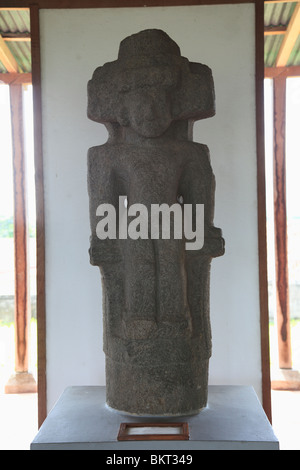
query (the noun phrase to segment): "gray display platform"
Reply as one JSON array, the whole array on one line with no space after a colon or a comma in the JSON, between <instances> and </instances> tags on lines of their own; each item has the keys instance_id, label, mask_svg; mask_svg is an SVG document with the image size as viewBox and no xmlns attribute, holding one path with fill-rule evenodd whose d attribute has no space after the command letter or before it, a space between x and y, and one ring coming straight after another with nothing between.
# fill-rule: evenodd
<instances>
[{"instance_id":1,"label":"gray display platform","mask_svg":"<svg viewBox=\"0 0 300 470\"><path fill-rule=\"evenodd\" d=\"M74 386L66 389L48 416L31 444L31 450L157 450L161 449L178 451L195 450L279 450L279 443L252 387L240 386L209 386L208 406L196 415L171 418L150 418L132 416L109 409L105 403L105 387L93 386ZM178 422L188 422L190 437L188 441L117 441L120 424L124 422L133 423L154 423L163 421L167 423Z\"/></svg>"}]
</instances>

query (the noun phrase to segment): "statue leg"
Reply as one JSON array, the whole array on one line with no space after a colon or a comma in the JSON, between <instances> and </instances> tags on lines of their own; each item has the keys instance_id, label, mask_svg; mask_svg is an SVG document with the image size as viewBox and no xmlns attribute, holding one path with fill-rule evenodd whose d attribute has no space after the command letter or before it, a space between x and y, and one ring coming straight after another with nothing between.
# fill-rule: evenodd
<instances>
[{"instance_id":1,"label":"statue leg","mask_svg":"<svg viewBox=\"0 0 300 470\"><path fill-rule=\"evenodd\" d=\"M184 244L182 240L155 240L154 243L156 247L156 269L155 269L158 310L158 314L159 322L165 322L173 324L180 322L182 327L187 325L190 319L190 314L187 299L187 279L184 259L185 255L184 248Z\"/></svg>"},{"instance_id":2,"label":"statue leg","mask_svg":"<svg viewBox=\"0 0 300 470\"><path fill-rule=\"evenodd\" d=\"M126 337L140 339L147 337L156 328L157 314L155 287L155 267L154 258L151 240L133 240L127 239L124 245L124 262L125 306L125 310L123 318L123 326Z\"/></svg>"}]
</instances>

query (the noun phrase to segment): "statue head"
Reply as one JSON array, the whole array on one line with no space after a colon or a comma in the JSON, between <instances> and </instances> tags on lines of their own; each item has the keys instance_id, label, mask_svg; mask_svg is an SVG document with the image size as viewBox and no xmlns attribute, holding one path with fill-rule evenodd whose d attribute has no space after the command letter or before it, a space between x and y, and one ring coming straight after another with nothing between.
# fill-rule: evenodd
<instances>
[{"instance_id":1,"label":"statue head","mask_svg":"<svg viewBox=\"0 0 300 470\"><path fill-rule=\"evenodd\" d=\"M165 132L173 121L184 120L193 121L213 116L215 112L214 88L211 70L205 65L191 62L181 56L179 47L165 32L155 29L149 29L125 38L120 45L118 59L97 68L88 84L88 117L97 122L104 123L117 123L123 127L130 127L138 134L145 137L158 137Z\"/></svg>"}]
</instances>

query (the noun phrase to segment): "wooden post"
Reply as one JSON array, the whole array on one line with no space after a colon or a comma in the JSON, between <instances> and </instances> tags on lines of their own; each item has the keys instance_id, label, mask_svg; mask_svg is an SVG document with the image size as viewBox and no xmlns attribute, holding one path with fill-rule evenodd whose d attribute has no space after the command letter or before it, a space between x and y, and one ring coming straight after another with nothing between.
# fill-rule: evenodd
<instances>
[{"instance_id":1,"label":"wooden post","mask_svg":"<svg viewBox=\"0 0 300 470\"><path fill-rule=\"evenodd\" d=\"M38 4L31 4L30 9L31 49L32 65L33 106L34 130L34 146L35 168L36 208L36 246L37 268L37 318L38 340L38 421L40 427L47 416L47 391L46 368L46 309L45 286L45 222L44 199L43 149L42 140L42 113L41 90L41 65L40 42L39 9Z\"/></svg>"},{"instance_id":2,"label":"wooden post","mask_svg":"<svg viewBox=\"0 0 300 470\"><path fill-rule=\"evenodd\" d=\"M13 151L13 170L14 192L14 239L15 261L15 373L9 380L5 387L5 393L13 393L36 392L37 388L36 383L32 375L28 371L28 344L29 332L28 328L30 307L29 279L28 272L28 253L27 244L28 240L27 225L26 177L26 167L24 147L22 85L10 85L10 97Z\"/></svg>"},{"instance_id":3,"label":"wooden post","mask_svg":"<svg viewBox=\"0 0 300 470\"><path fill-rule=\"evenodd\" d=\"M286 196L286 156L285 145L286 141L285 136L286 114L286 75L282 74L274 78L274 159L273 163L274 167L274 215L275 237L275 258L276 280L277 306L277 322L279 357L279 367L285 369L290 369L292 366L291 341L290 322L289 299L288 258L287 235Z\"/></svg>"},{"instance_id":4,"label":"wooden post","mask_svg":"<svg viewBox=\"0 0 300 470\"><path fill-rule=\"evenodd\" d=\"M263 2L257 1L255 7L256 43L256 138L257 160L257 175L258 227L259 270L259 288L260 305L261 355L262 387L262 402L264 410L270 422L272 422L271 391L269 343L269 323L268 290L267 255L266 197L265 176L265 153L264 130L264 43L263 39L264 29L264 6Z\"/></svg>"}]
</instances>

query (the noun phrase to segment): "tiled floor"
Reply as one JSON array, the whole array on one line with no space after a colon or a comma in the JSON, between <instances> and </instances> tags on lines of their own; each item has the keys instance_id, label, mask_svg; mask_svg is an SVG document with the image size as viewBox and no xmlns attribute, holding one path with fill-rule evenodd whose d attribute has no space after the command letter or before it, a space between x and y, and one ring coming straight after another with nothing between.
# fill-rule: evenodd
<instances>
[{"instance_id":1,"label":"tiled floor","mask_svg":"<svg viewBox=\"0 0 300 470\"><path fill-rule=\"evenodd\" d=\"M37 394L8 395L0 394L0 450L29 450L31 442L37 432ZM300 392L278 391L272 391L273 429L279 440L281 450L300 450Z\"/></svg>"}]
</instances>

